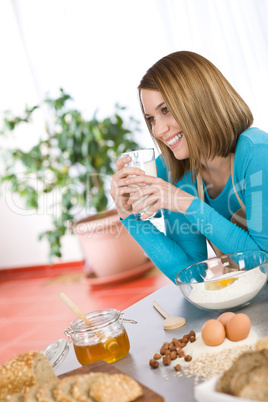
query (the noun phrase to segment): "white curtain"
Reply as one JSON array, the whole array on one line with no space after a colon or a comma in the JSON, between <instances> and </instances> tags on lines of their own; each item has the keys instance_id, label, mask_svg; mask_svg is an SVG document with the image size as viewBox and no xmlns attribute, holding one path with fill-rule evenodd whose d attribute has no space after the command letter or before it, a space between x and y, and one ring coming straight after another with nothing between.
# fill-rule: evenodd
<instances>
[{"instance_id":1,"label":"white curtain","mask_svg":"<svg viewBox=\"0 0 268 402\"><path fill-rule=\"evenodd\" d=\"M49 94L55 96L61 86L75 98L77 107L90 117L97 108L100 115L110 113L116 102L127 107L130 114L141 120L136 88L142 76L149 67L162 56L177 50L190 50L204 55L217 66L250 106L255 118L255 125L268 131L267 106L268 80L268 0L80 0L0 0L0 49L1 53L0 76L0 112L8 108L19 113L27 102L31 106ZM38 242L37 235L49 225L49 216L30 215L10 209L3 193L0 199L0 216L3 229L0 234L0 268L17 266L43 264L47 262L47 244ZM63 261L83 258L74 238L65 238ZM42 115L34 128L13 141L23 143L27 148L27 142L32 143L42 130ZM144 124L144 130L138 139L143 147L151 143ZM0 137L0 145L11 146L12 142L5 144Z\"/></svg>"}]
</instances>

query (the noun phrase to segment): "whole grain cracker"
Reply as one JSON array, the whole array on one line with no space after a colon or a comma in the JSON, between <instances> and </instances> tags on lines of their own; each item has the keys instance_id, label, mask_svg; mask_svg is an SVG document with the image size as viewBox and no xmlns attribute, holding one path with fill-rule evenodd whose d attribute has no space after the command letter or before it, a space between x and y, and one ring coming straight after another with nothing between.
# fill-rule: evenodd
<instances>
[{"instance_id":1,"label":"whole grain cracker","mask_svg":"<svg viewBox=\"0 0 268 402\"><path fill-rule=\"evenodd\" d=\"M103 373L99 372L95 372L97 373L90 373L80 377L77 380L74 384L72 389L72 393L75 399L80 402L93 402L93 400L89 395L89 391L93 383L101 378L105 377L110 375L108 374Z\"/></svg>"},{"instance_id":2,"label":"whole grain cracker","mask_svg":"<svg viewBox=\"0 0 268 402\"><path fill-rule=\"evenodd\" d=\"M135 380L128 376L124 374L113 374L109 376L101 378L93 383L89 392L90 396L98 402L129 402L133 401L137 398L143 394L142 388Z\"/></svg>"},{"instance_id":3,"label":"whole grain cracker","mask_svg":"<svg viewBox=\"0 0 268 402\"><path fill-rule=\"evenodd\" d=\"M53 395L56 401L61 402L77 402L75 398L74 398L72 394L72 390L73 386L78 379L78 378L83 375L76 374L78 375L72 375L65 378L61 379L56 387L53 392Z\"/></svg>"}]
</instances>

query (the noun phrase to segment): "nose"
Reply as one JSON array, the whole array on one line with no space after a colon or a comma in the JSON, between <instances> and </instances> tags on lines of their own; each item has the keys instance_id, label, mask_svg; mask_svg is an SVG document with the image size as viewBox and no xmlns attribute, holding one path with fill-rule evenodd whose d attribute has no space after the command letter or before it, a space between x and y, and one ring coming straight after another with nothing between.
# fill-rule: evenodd
<instances>
[{"instance_id":1,"label":"nose","mask_svg":"<svg viewBox=\"0 0 268 402\"><path fill-rule=\"evenodd\" d=\"M169 129L169 127L165 119L158 118L157 120L156 118L153 124L152 129L154 137L159 138L159 139L163 137L163 135L167 133Z\"/></svg>"}]
</instances>

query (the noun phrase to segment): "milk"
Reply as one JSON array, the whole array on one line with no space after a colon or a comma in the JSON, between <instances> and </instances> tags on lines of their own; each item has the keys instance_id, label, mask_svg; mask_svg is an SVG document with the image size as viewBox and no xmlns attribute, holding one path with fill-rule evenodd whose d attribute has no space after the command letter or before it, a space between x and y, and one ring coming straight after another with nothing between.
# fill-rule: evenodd
<instances>
[{"instance_id":1,"label":"milk","mask_svg":"<svg viewBox=\"0 0 268 402\"><path fill-rule=\"evenodd\" d=\"M121 154L122 157L131 157L131 161L124 166L139 168L145 172L145 175L157 177L157 171L156 166L154 148L146 148L148 149L143 149L135 151L127 152ZM135 220L139 221L143 213L151 207L149 206L140 212L135 214ZM154 215L147 219L156 218L161 218L162 215L161 210L154 212ZM132 204L132 209L134 209L136 205L146 199L147 195L139 199ZM133 177L133 175L129 175L128 177ZM136 187L138 186L133 185ZM130 194L131 195L134 193Z\"/></svg>"},{"instance_id":2,"label":"milk","mask_svg":"<svg viewBox=\"0 0 268 402\"><path fill-rule=\"evenodd\" d=\"M147 162L143 162L140 166L136 166L143 170L145 173L145 175L156 177L157 177L157 172L155 160L154 160ZM137 204L138 204L147 198L147 196L143 196L145 197L142 197L138 200L133 203L132 205L132 209L134 209ZM136 215L140 216L150 208L150 206L147 206L147 207L137 214Z\"/></svg>"}]
</instances>

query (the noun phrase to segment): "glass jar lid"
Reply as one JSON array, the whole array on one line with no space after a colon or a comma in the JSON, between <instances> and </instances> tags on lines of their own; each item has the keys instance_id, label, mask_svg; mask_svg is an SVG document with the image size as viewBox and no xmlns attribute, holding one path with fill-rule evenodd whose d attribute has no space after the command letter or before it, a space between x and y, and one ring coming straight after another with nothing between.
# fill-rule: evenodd
<instances>
[{"instance_id":1,"label":"glass jar lid","mask_svg":"<svg viewBox=\"0 0 268 402\"><path fill-rule=\"evenodd\" d=\"M119 311L113 308L109 308L105 309L98 310L85 314L85 315L92 325L86 324L82 319L78 318L72 321L70 325L71 332L76 332L95 331L100 329L113 323L122 317L124 315Z\"/></svg>"},{"instance_id":2,"label":"glass jar lid","mask_svg":"<svg viewBox=\"0 0 268 402\"><path fill-rule=\"evenodd\" d=\"M67 355L69 350L69 346L66 340L64 339L60 339L56 341L47 346L47 347L44 351L44 353L47 357L52 367L55 368L62 363L65 358Z\"/></svg>"}]
</instances>

